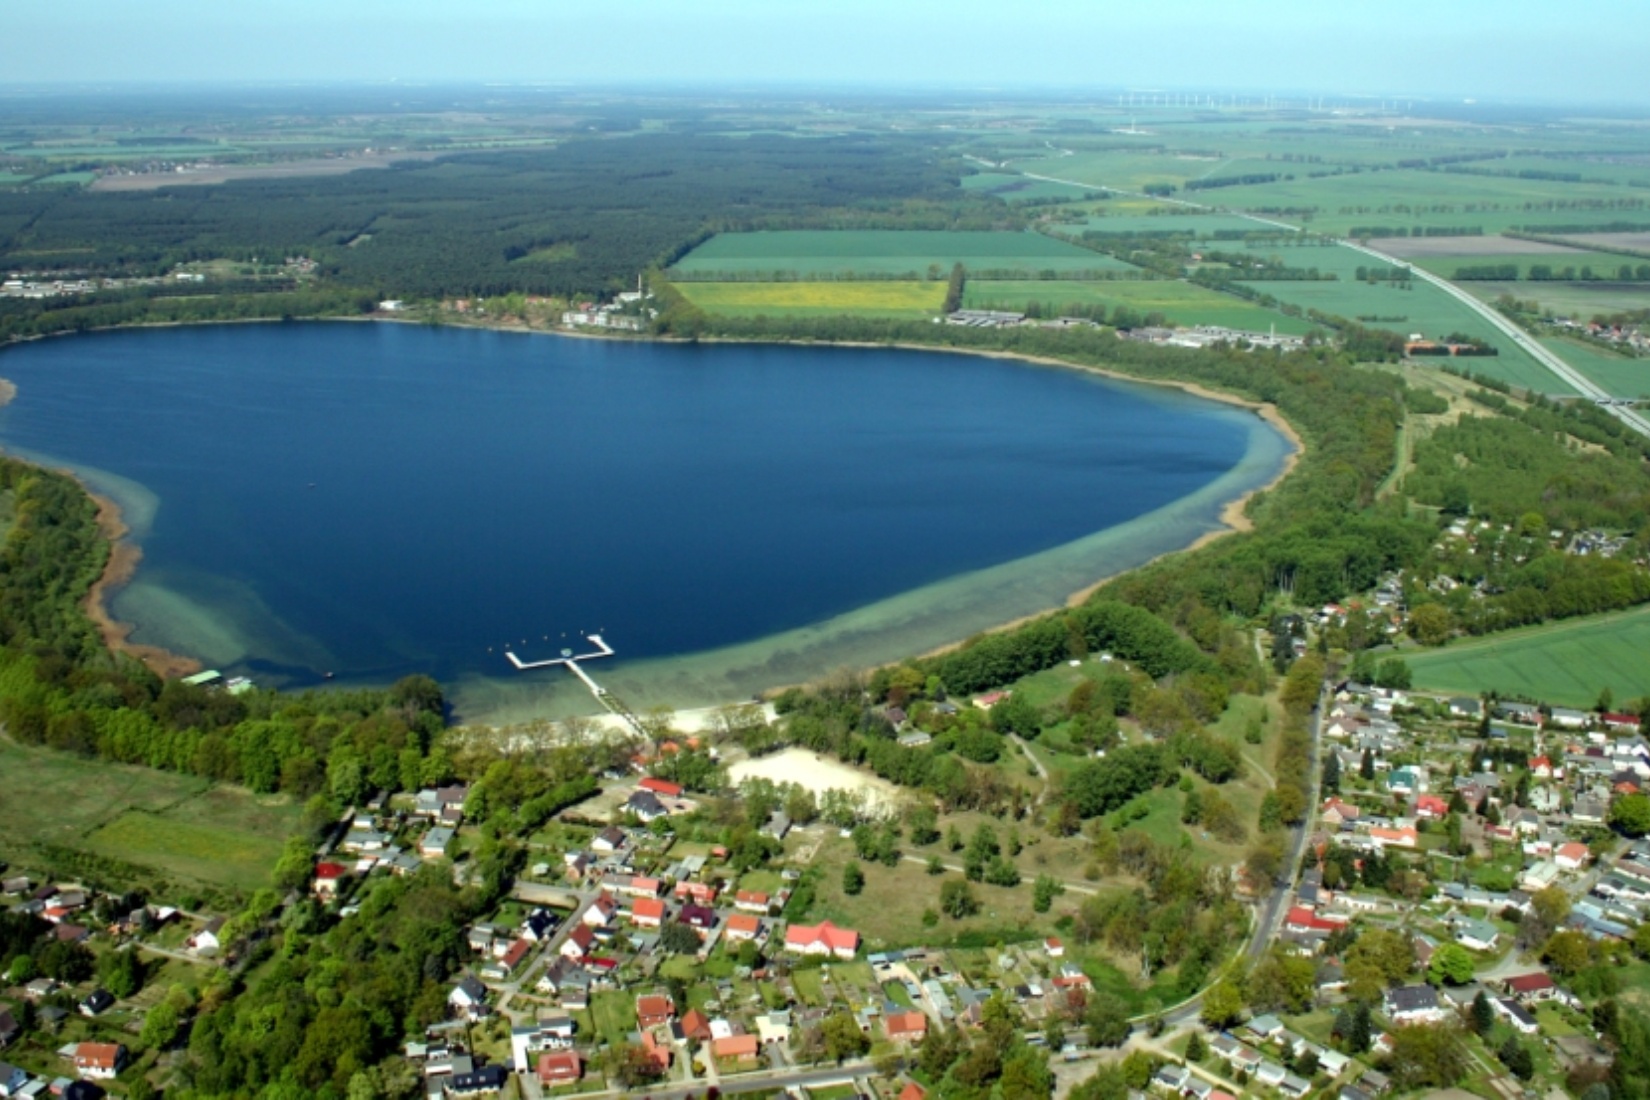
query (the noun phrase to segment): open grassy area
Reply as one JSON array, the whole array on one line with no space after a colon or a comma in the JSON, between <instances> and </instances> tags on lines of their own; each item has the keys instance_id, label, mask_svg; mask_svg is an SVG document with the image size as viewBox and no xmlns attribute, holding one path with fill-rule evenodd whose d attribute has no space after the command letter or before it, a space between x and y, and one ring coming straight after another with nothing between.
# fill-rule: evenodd
<instances>
[{"instance_id":1,"label":"open grassy area","mask_svg":"<svg viewBox=\"0 0 1650 1100\"><path fill-rule=\"evenodd\" d=\"M149 867L172 879L247 890L265 885L285 839L295 829L301 808L283 796L258 796L239 788L215 787L204 780L132 766L112 764L0 740L0 775L26 776L30 798L40 812L0 814L0 852L12 862L26 866L31 850L40 844L59 845Z\"/></svg>"},{"instance_id":2,"label":"open grassy area","mask_svg":"<svg viewBox=\"0 0 1650 1100\"><path fill-rule=\"evenodd\" d=\"M1562 338L1543 338L1541 343L1606 391L1620 397L1650 397L1650 359L1629 358L1578 340Z\"/></svg>"},{"instance_id":3,"label":"open grassy area","mask_svg":"<svg viewBox=\"0 0 1650 1100\"><path fill-rule=\"evenodd\" d=\"M1491 302L1504 294L1523 300L1533 300L1539 303L1546 313L1589 320L1597 315L1650 308L1650 284L1607 282L1573 283L1551 282L1464 282L1460 286L1480 299Z\"/></svg>"},{"instance_id":4,"label":"open grassy area","mask_svg":"<svg viewBox=\"0 0 1650 1100\"><path fill-rule=\"evenodd\" d=\"M1268 227L1249 218L1226 214L1189 213L1183 209L1158 207L1156 213L1132 212L1112 202L1095 207L1093 214L1084 224L1057 227L1059 232L1076 235L1089 231L1111 234L1187 234L1207 238L1221 232L1266 232Z\"/></svg>"},{"instance_id":5,"label":"open grassy area","mask_svg":"<svg viewBox=\"0 0 1650 1100\"><path fill-rule=\"evenodd\" d=\"M1643 657L1650 645L1650 609L1644 608L1603 616L1579 618L1457 643L1435 651L1406 651L1416 689L1443 693L1475 695L1492 689L1507 694L1535 696L1553 704L1585 708L1595 705L1602 688L1609 687L1618 701L1650 695L1650 666Z\"/></svg>"},{"instance_id":6,"label":"open grassy area","mask_svg":"<svg viewBox=\"0 0 1650 1100\"><path fill-rule=\"evenodd\" d=\"M1089 282L1017 280L996 281L972 279L965 286L964 305L970 308L996 308L1023 310L1028 302L1040 302L1046 312L1057 313L1062 306L1072 303L1104 304L1109 314L1121 306L1141 315L1159 311L1173 323L1189 326L1203 324L1224 326L1240 330L1266 332L1274 324L1279 332L1303 334L1314 326L1303 318L1292 318L1249 302L1190 283L1176 280L1127 281L1119 280Z\"/></svg>"},{"instance_id":7,"label":"open grassy area","mask_svg":"<svg viewBox=\"0 0 1650 1100\"><path fill-rule=\"evenodd\" d=\"M673 269L685 273L792 273L803 276L930 274L943 279L957 261L977 271L1070 272L1129 269L1119 261L1037 233L1002 231L788 230L719 234L684 257Z\"/></svg>"},{"instance_id":8,"label":"open grassy area","mask_svg":"<svg viewBox=\"0 0 1650 1100\"><path fill-rule=\"evenodd\" d=\"M733 315L787 317L828 316L847 314L878 317L917 318L936 315L942 308L947 288L945 282L881 281L847 282L683 282L677 288L695 305L709 312Z\"/></svg>"}]
</instances>

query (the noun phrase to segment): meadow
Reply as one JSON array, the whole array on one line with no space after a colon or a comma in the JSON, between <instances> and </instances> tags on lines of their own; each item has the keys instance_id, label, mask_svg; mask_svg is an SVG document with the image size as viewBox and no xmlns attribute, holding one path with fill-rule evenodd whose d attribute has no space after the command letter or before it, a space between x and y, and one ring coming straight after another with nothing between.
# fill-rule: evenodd
<instances>
[{"instance_id":1,"label":"meadow","mask_svg":"<svg viewBox=\"0 0 1650 1100\"><path fill-rule=\"evenodd\" d=\"M689 253L672 270L688 275L739 274L793 274L803 276L928 274L940 279L947 276L957 261L972 270L1074 273L1083 271L1134 270L1119 261L1037 233L1005 231L785 230L719 234Z\"/></svg>"},{"instance_id":2,"label":"meadow","mask_svg":"<svg viewBox=\"0 0 1650 1100\"><path fill-rule=\"evenodd\" d=\"M282 796L258 796L241 789L215 786L203 779L127 765L114 764L0 740L0 774L28 777L26 793L19 791L11 812L0 814L0 852L11 863L27 867L31 849L39 845L57 845L152 868L173 879L246 890L266 885L285 838L296 829L301 807Z\"/></svg>"},{"instance_id":3,"label":"meadow","mask_svg":"<svg viewBox=\"0 0 1650 1100\"><path fill-rule=\"evenodd\" d=\"M1304 318L1292 318L1233 296L1180 280L1045 281L1025 280L971 280L965 285L964 304L967 308L1024 310L1028 302L1039 302L1047 313L1058 313L1063 306L1074 303L1104 305L1109 313L1122 306L1142 315L1159 311L1173 323L1188 326L1207 324L1263 333L1275 325L1278 333L1303 334L1315 327Z\"/></svg>"},{"instance_id":4,"label":"meadow","mask_svg":"<svg viewBox=\"0 0 1650 1100\"><path fill-rule=\"evenodd\" d=\"M1093 208L1093 215L1084 224L1056 226L1057 232L1077 236L1088 231L1110 234L1187 234L1201 238L1208 238L1219 232L1266 232L1268 227L1252 219L1228 214L1189 213L1180 208L1168 207L1153 207L1158 213L1146 211L1116 211L1110 203Z\"/></svg>"},{"instance_id":5,"label":"meadow","mask_svg":"<svg viewBox=\"0 0 1650 1100\"><path fill-rule=\"evenodd\" d=\"M694 305L709 312L731 315L785 317L833 316L850 313L860 316L898 318L928 317L940 313L948 286L942 282L883 281L857 282L684 282L677 287Z\"/></svg>"},{"instance_id":6,"label":"meadow","mask_svg":"<svg viewBox=\"0 0 1650 1100\"><path fill-rule=\"evenodd\" d=\"M1610 394L1621 397L1650 397L1650 360L1626 357L1581 341L1558 337L1540 339L1541 343Z\"/></svg>"},{"instance_id":7,"label":"meadow","mask_svg":"<svg viewBox=\"0 0 1650 1100\"><path fill-rule=\"evenodd\" d=\"M1492 302L1504 294L1523 300L1536 300L1548 313L1588 320L1597 315L1624 311L1650 309L1650 284L1633 283L1485 282L1467 282L1461 284L1463 289L1486 301Z\"/></svg>"},{"instance_id":8,"label":"meadow","mask_svg":"<svg viewBox=\"0 0 1650 1100\"><path fill-rule=\"evenodd\" d=\"M1597 703L1601 690L1608 686L1618 703L1650 695L1650 668L1643 655L1650 647L1650 609L1642 608L1610 615L1574 619L1452 644L1439 650L1405 652L1416 689L1441 693L1474 695L1493 690L1509 695L1532 696L1555 705L1590 708Z\"/></svg>"}]
</instances>

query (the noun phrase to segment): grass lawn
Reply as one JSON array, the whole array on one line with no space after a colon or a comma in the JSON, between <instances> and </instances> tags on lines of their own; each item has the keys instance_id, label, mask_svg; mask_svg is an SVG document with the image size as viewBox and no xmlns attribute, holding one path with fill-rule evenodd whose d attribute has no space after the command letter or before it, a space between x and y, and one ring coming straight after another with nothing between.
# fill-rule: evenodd
<instances>
[{"instance_id":1,"label":"grass lawn","mask_svg":"<svg viewBox=\"0 0 1650 1100\"><path fill-rule=\"evenodd\" d=\"M17 863L26 863L31 846L46 843L81 849L153 869L171 879L244 890L265 886L286 838L296 829L301 807L286 796L260 796L239 788L216 786L198 778L81 758L0 740L0 774L27 775L30 790L51 813L0 815L0 843Z\"/></svg>"},{"instance_id":2,"label":"grass lawn","mask_svg":"<svg viewBox=\"0 0 1650 1100\"><path fill-rule=\"evenodd\" d=\"M1476 694L1489 690L1534 696L1553 704L1589 708L1596 703L1601 689L1608 686L1618 700L1650 695L1650 668L1643 656L1650 644L1650 609L1640 608L1624 612L1575 619L1497 634L1428 651L1410 650L1404 653L1417 689L1448 694Z\"/></svg>"},{"instance_id":3,"label":"grass lawn","mask_svg":"<svg viewBox=\"0 0 1650 1100\"><path fill-rule=\"evenodd\" d=\"M1542 1003L1537 1006L1534 1014L1546 1035L1552 1038L1562 1038L1579 1033L1564 1010L1552 1003Z\"/></svg>"},{"instance_id":4,"label":"grass lawn","mask_svg":"<svg viewBox=\"0 0 1650 1100\"><path fill-rule=\"evenodd\" d=\"M708 312L740 316L811 317L850 314L869 317L918 318L939 314L944 302L947 284L940 282L892 281L842 282L682 282L676 287L695 305Z\"/></svg>"},{"instance_id":5,"label":"grass lawn","mask_svg":"<svg viewBox=\"0 0 1650 1100\"><path fill-rule=\"evenodd\" d=\"M1039 302L1045 313L1056 313L1065 305L1075 303L1104 305L1110 315L1121 306L1142 317L1157 311L1173 323L1185 326L1204 324L1222 326L1247 331L1264 332L1275 326L1280 333L1303 334L1316 327L1303 318L1292 318L1244 300L1188 282L1173 280L1146 280L1060 281L970 279L965 288L964 303L967 308L1023 310L1029 302Z\"/></svg>"},{"instance_id":6,"label":"grass lawn","mask_svg":"<svg viewBox=\"0 0 1650 1100\"><path fill-rule=\"evenodd\" d=\"M674 270L691 273L735 272L752 274L791 273L807 276L856 274L901 276L909 273L944 280L955 262L961 262L972 271L1069 272L1127 269L1127 265L1071 244L1032 232L1000 231L784 230L719 234L681 259Z\"/></svg>"},{"instance_id":7,"label":"grass lawn","mask_svg":"<svg viewBox=\"0 0 1650 1100\"><path fill-rule=\"evenodd\" d=\"M622 1044L636 1025L634 994L626 991L604 990L592 993L589 1010L594 1030L608 1042L614 1044Z\"/></svg>"},{"instance_id":8,"label":"grass lawn","mask_svg":"<svg viewBox=\"0 0 1650 1100\"><path fill-rule=\"evenodd\" d=\"M827 1003L827 997L824 989L822 973L817 969L805 969L793 972L792 981L799 999L807 1005L814 1007L822 1006Z\"/></svg>"}]
</instances>

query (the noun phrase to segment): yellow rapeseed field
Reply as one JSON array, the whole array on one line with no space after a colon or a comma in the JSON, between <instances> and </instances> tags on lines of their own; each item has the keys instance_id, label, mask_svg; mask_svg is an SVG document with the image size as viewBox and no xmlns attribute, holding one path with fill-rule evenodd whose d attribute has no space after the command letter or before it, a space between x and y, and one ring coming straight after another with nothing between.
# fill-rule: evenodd
<instances>
[{"instance_id":1,"label":"yellow rapeseed field","mask_svg":"<svg viewBox=\"0 0 1650 1100\"><path fill-rule=\"evenodd\" d=\"M834 282L682 282L676 286L692 303L707 311L734 315L813 316L852 314L875 316L924 316L939 313L947 290L945 282L875 281Z\"/></svg>"}]
</instances>

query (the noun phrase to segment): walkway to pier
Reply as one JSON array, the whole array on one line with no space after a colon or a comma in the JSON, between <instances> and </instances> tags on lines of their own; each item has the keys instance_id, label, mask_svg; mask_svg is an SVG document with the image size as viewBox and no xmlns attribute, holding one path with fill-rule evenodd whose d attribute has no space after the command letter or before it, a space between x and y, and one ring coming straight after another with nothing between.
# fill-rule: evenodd
<instances>
[{"instance_id":1,"label":"walkway to pier","mask_svg":"<svg viewBox=\"0 0 1650 1100\"><path fill-rule=\"evenodd\" d=\"M600 685L581 667L579 662L613 655L615 651L598 635L587 635L586 640L595 647L594 651L582 654L573 654L563 649L563 657L533 662L524 662L513 652L507 650L504 654L518 671L527 671L561 665L566 667L580 679L604 708L621 719L637 734L645 738L651 736L642 721L622 700Z\"/></svg>"}]
</instances>

